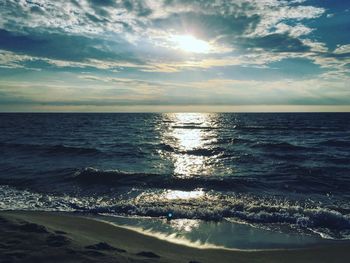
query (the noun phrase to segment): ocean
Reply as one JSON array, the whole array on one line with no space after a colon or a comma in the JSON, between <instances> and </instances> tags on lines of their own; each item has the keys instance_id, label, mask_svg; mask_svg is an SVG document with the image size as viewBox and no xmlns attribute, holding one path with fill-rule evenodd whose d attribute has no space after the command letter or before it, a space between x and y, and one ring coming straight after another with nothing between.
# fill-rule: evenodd
<instances>
[{"instance_id":1,"label":"ocean","mask_svg":"<svg viewBox=\"0 0 350 263\"><path fill-rule=\"evenodd\" d=\"M303 236L316 236L322 239L342 240L350 238L350 114L345 113L37 113L1 113L0 121L0 210L33 210L56 211L114 217L145 218L178 222L184 222L182 230L188 232L196 227L194 221L212 225L221 222L248 225L256 229L271 231L275 233L291 233Z\"/></svg>"}]
</instances>

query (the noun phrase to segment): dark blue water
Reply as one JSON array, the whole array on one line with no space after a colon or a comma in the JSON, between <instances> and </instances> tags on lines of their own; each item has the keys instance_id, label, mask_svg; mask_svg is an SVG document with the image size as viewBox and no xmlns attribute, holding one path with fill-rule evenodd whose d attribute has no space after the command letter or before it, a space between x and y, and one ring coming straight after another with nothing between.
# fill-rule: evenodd
<instances>
[{"instance_id":1,"label":"dark blue water","mask_svg":"<svg viewBox=\"0 0 350 263\"><path fill-rule=\"evenodd\" d=\"M117 215L134 215L164 217L171 211L174 218L201 219L218 221L224 219L252 224L258 227L307 233L318 233L324 237L339 239L350 239L350 113L312 113L214 114L126 114L0 114L0 209L11 209L76 211Z\"/></svg>"}]
</instances>

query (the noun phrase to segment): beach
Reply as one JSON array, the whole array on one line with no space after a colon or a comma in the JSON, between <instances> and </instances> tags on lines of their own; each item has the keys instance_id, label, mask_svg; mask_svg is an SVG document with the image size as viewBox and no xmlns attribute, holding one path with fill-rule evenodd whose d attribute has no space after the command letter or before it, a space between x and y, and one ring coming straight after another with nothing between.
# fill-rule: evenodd
<instances>
[{"instance_id":1,"label":"beach","mask_svg":"<svg viewBox=\"0 0 350 263\"><path fill-rule=\"evenodd\" d=\"M75 0L61 1L39 0L0 0L0 263L166 262L173 263L269 263L350 262L350 84L350 1L264 0L199 0Z\"/></svg>"},{"instance_id":2,"label":"beach","mask_svg":"<svg viewBox=\"0 0 350 263\"><path fill-rule=\"evenodd\" d=\"M343 262L350 254L350 244L345 242L324 246L300 249L251 250L205 249L196 248L172 243L90 218L78 215L51 212L1 211L0 216L0 262L7 262L140 262L223 262Z\"/></svg>"}]
</instances>

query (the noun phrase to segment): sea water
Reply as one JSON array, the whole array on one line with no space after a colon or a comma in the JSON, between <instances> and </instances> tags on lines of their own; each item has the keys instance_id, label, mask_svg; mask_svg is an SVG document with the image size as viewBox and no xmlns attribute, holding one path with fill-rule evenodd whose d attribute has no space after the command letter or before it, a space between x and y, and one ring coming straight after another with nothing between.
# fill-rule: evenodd
<instances>
[{"instance_id":1,"label":"sea water","mask_svg":"<svg viewBox=\"0 0 350 263\"><path fill-rule=\"evenodd\" d=\"M201 222L208 225L228 222L249 225L256 229L328 239L350 239L350 114L346 113L120 113L16 113L4 114L0 115L0 210L13 209L75 212L107 216L145 217L155 220L169 220L173 222Z\"/></svg>"}]
</instances>

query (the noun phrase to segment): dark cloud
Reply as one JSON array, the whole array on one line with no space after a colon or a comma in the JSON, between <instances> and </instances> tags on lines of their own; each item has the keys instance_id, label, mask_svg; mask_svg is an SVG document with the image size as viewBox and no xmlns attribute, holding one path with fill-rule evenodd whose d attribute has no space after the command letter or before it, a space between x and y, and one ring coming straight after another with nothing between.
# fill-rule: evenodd
<instances>
[{"instance_id":1,"label":"dark cloud","mask_svg":"<svg viewBox=\"0 0 350 263\"><path fill-rule=\"evenodd\" d=\"M33 1L26 0L26 3L32 6L35 6L39 7L44 8L44 5L40 3Z\"/></svg>"},{"instance_id":2,"label":"dark cloud","mask_svg":"<svg viewBox=\"0 0 350 263\"><path fill-rule=\"evenodd\" d=\"M71 0L71 3L78 7L80 7L79 1L77 0Z\"/></svg>"},{"instance_id":3,"label":"dark cloud","mask_svg":"<svg viewBox=\"0 0 350 263\"><path fill-rule=\"evenodd\" d=\"M153 27L167 30L171 29L184 34L189 33L194 34L198 37L208 40L216 39L223 44L232 46L236 49L243 51L249 49L260 48L275 52L302 52L309 51L309 47L302 43L300 39L291 36L287 34L279 34L275 33L263 36L257 36L245 37L250 33L254 32L261 19L260 15L254 14L249 16L244 14L241 9L237 9L237 11L229 15L211 14L207 14L192 12L188 12L176 14L172 14L165 18L153 20Z\"/></svg>"},{"instance_id":4,"label":"dark cloud","mask_svg":"<svg viewBox=\"0 0 350 263\"><path fill-rule=\"evenodd\" d=\"M152 14L153 11L149 8L141 7L143 8L138 8L137 15L141 17L146 17Z\"/></svg>"},{"instance_id":5,"label":"dark cloud","mask_svg":"<svg viewBox=\"0 0 350 263\"><path fill-rule=\"evenodd\" d=\"M91 4L90 5L94 10L96 14L102 17L102 19L100 20L107 19L108 19L110 15L108 11L108 9L114 8L117 7L115 0L89 0L87 1Z\"/></svg>"},{"instance_id":6,"label":"dark cloud","mask_svg":"<svg viewBox=\"0 0 350 263\"><path fill-rule=\"evenodd\" d=\"M245 48L263 48L263 49L275 52L305 52L310 50L310 47L305 45L297 38L292 37L286 34L271 34L266 36L261 37L249 38L243 38L240 40L242 44Z\"/></svg>"},{"instance_id":7,"label":"dark cloud","mask_svg":"<svg viewBox=\"0 0 350 263\"><path fill-rule=\"evenodd\" d=\"M152 14L152 10L146 5L145 1L141 0L128 0L118 1L118 2L114 0L88 0L90 4L99 14L103 15L108 15L108 14L104 8L112 8L110 7L118 8L122 8L128 11L128 12L132 12L136 14L138 16L148 16Z\"/></svg>"},{"instance_id":8,"label":"dark cloud","mask_svg":"<svg viewBox=\"0 0 350 263\"><path fill-rule=\"evenodd\" d=\"M164 7L171 7L183 6L198 13L207 14L216 14L221 16L235 18L233 17L247 16L247 12L252 13L258 14L256 6L257 4L252 1L241 2L241 3L229 0L219 0L215 1L211 0L199 0L195 1L181 0L164 0L163 3Z\"/></svg>"},{"instance_id":9,"label":"dark cloud","mask_svg":"<svg viewBox=\"0 0 350 263\"><path fill-rule=\"evenodd\" d=\"M53 33L48 33L42 34L38 33L26 34L18 34L0 29L0 49L19 53L34 56L52 59L57 59L71 61L83 61L87 59L113 60L128 61L138 61L128 49L129 44L123 40L110 42L99 39L81 36Z\"/></svg>"},{"instance_id":10,"label":"dark cloud","mask_svg":"<svg viewBox=\"0 0 350 263\"><path fill-rule=\"evenodd\" d=\"M181 10L193 10L176 12L175 8L165 11L165 17L153 19L146 17L153 13L146 1L138 0L87 0L93 9L86 9L76 0L70 0L77 8L69 17L78 16L76 18L61 24L59 28L34 27L32 31L48 31L52 32L59 31L68 31L76 33L80 27L85 30L89 30L98 35L101 29L107 35L109 30L113 31L113 24L121 33L142 34L143 29L145 33L151 28L158 32L165 31L180 34L192 34L199 38L212 41L217 39L222 44L233 47L242 51L247 49L260 48L276 52L302 52L310 50L298 38L285 34L273 34L261 36L245 37L253 33L264 18L263 11L259 13L255 2L232 3L232 1L221 0L217 1L205 0L192 1L184 0L163 0L163 6L171 7L182 6ZM22 32L26 25L16 23L13 19L20 16L22 21L30 21L31 17L22 5L5 2L6 17L12 17L4 23L7 31ZM95 52L98 57L104 57L104 50L87 44L87 42L102 46L94 40L84 41L82 35L81 39L74 39L80 49L79 53ZM36 13L44 12L43 6L27 1ZM42 35L38 37L34 36L27 36L34 41L43 39L49 41L54 49L54 44ZM62 39L63 45L67 42L66 46L72 44L69 39L80 38L67 35L66 39ZM111 10L118 10L121 19L116 19ZM46 9L43 19L47 19L50 13ZM125 12L134 14L123 19ZM49 34L48 37L55 39L59 37ZM100 35L95 37L100 38L105 36ZM79 21L77 25L71 24ZM45 49L44 52L50 53Z\"/></svg>"},{"instance_id":11,"label":"dark cloud","mask_svg":"<svg viewBox=\"0 0 350 263\"><path fill-rule=\"evenodd\" d=\"M127 11L132 11L134 7L133 2L129 0L126 0L122 2L123 5L125 9L129 10Z\"/></svg>"},{"instance_id":12,"label":"dark cloud","mask_svg":"<svg viewBox=\"0 0 350 263\"><path fill-rule=\"evenodd\" d=\"M39 103L30 98L26 98L26 97L15 94L9 94L8 92L2 91L0 89L0 99L1 105L31 105Z\"/></svg>"},{"instance_id":13,"label":"dark cloud","mask_svg":"<svg viewBox=\"0 0 350 263\"><path fill-rule=\"evenodd\" d=\"M213 38L224 35L241 35L248 30L253 31L260 20L260 16L256 15L249 16L241 15L224 16L217 14L204 14L192 12L185 12L187 13L173 14L165 18L157 19L153 20L153 27L167 30L172 29L184 33L193 33L200 37L208 39Z\"/></svg>"},{"instance_id":14,"label":"dark cloud","mask_svg":"<svg viewBox=\"0 0 350 263\"><path fill-rule=\"evenodd\" d=\"M138 16L149 16L153 11L146 5L145 1L135 0L125 0L121 2L121 7L125 8L128 12L133 12Z\"/></svg>"},{"instance_id":15,"label":"dark cloud","mask_svg":"<svg viewBox=\"0 0 350 263\"><path fill-rule=\"evenodd\" d=\"M350 49L349 51L342 53L337 53L331 52L333 53L327 52L329 53L320 54L321 56L328 57L336 58L340 60L346 59L350 58Z\"/></svg>"},{"instance_id":16,"label":"dark cloud","mask_svg":"<svg viewBox=\"0 0 350 263\"><path fill-rule=\"evenodd\" d=\"M92 22L97 23L106 23L110 21L106 18L100 18L92 14L88 13L86 13L87 18L89 18Z\"/></svg>"},{"instance_id":17,"label":"dark cloud","mask_svg":"<svg viewBox=\"0 0 350 263\"><path fill-rule=\"evenodd\" d=\"M114 0L88 0L92 6L108 6L106 7L114 6L116 5L116 1Z\"/></svg>"},{"instance_id":18,"label":"dark cloud","mask_svg":"<svg viewBox=\"0 0 350 263\"><path fill-rule=\"evenodd\" d=\"M32 6L30 9L30 10L32 13L36 13L42 15L45 13L43 9L44 8L42 8L38 6Z\"/></svg>"}]
</instances>

